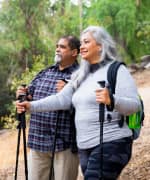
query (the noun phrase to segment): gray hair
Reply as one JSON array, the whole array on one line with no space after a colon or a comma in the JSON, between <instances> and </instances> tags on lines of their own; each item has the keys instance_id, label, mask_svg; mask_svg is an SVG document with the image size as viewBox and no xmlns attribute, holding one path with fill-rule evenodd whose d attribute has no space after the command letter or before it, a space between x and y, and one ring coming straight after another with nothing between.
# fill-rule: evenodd
<instances>
[{"instance_id":1,"label":"gray hair","mask_svg":"<svg viewBox=\"0 0 150 180\"><path fill-rule=\"evenodd\" d=\"M80 85L82 81L86 78L90 71L90 66L89 62L83 59L82 59L80 63L80 66L78 70L73 73L71 78L74 89L77 89Z\"/></svg>"},{"instance_id":2,"label":"gray hair","mask_svg":"<svg viewBox=\"0 0 150 180\"><path fill-rule=\"evenodd\" d=\"M103 27L95 26L88 26L81 34L81 36L88 32L90 32L94 39L95 39L96 43L102 46L102 48L100 56L100 62L105 61L110 61L118 59L116 47L116 44L110 35ZM72 76L72 82L75 89L78 88L81 83L87 76L89 72L90 66L89 62L83 59L81 59L80 67Z\"/></svg>"},{"instance_id":3,"label":"gray hair","mask_svg":"<svg viewBox=\"0 0 150 180\"><path fill-rule=\"evenodd\" d=\"M95 26L91 26L87 27L81 34L81 38L82 36L82 35L88 32L90 32L97 43L98 44L102 46L101 56L100 61L102 61L108 59L112 60L116 60L117 56L116 44L110 35L103 27Z\"/></svg>"}]
</instances>

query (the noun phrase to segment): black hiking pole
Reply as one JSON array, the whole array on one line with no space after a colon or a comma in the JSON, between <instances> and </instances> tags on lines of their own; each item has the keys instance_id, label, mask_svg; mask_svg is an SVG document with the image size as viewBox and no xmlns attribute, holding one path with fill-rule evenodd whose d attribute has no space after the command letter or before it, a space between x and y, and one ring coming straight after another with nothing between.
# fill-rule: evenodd
<instances>
[{"instance_id":1,"label":"black hiking pole","mask_svg":"<svg viewBox=\"0 0 150 180\"><path fill-rule=\"evenodd\" d=\"M55 130L54 137L52 151L51 165L50 169L49 180L53 180L52 179L54 175L54 166L53 168L54 164L55 152L56 145L57 135L58 125L59 119L59 115L61 111L58 111L57 114L57 118L56 116L57 121L56 119ZM60 78L58 79L61 80L65 82L66 83L68 83L69 80L68 79Z\"/></svg>"},{"instance_id":2,"label":"black hiking pole","mask_svg":"<svg viewBox=\"0 0 150 180\"><path fill-rule=\"evenodd\" d=\"M23 134L23 142L24 156L24 160L25 174L26 180L28 180L28 172L27 161L27 157L26 142L26 132L25 134L26 125L25 112L24 112L20 114L17 114L17 118L19 122L18 127L17 125L18 133L17 149L16 154L16 163L15 172L15 176L14 180L18 180L17 179L18 163L19 155L20 142L21 130L22 128ZM26 100L26 94L20 94L18 98L19 101L22 102L25 100ZM25 86L24 84L23 86Z\"/></svg>"},{"instance_id":3,"label":"black hiking pole","mask_svg":"<svg viewBox=\"0 0 150 180\"><path fill-rule=\"evenodd\" d=\"M102 103L100 103L99 106L99 114L100 128L100 168L101 172L100 170L101 180L103 180L103 126L105 115L105 105ZM105 87L105 81L98 81L99 85L103 88Z\"/></svg>"},{"instance_id":4,"label":"black hiking pole","mask_svg":"<svg viewBox=\"0 0 150 180\"><path fill-rule=\"evenodd\" d=\"M59 118L59 110L57 113L57 118L55 126L55 130L53 142L52 153L51 164L50 171L49 180L52 180L54 175L54 166L53 168L54 164L55 152L56 145L57 133Z\"/></svg>"},{"instance_id":5,"label":"black hiking pole","mask_svg":"<svg viewBox=\"0 0 150 180\"><path fill-rule=\"evenodd\" d=\"M54 175L54 166L53 168L54 164L55 152L56 145L57 135L58 126L59 118L59 113L62 111L58 111L57 114L57 118L56 116L57 121L56 119L55 130L54 137L52 151L51 165L50 169L49 180L53 180L52 179ZM59 78L59 80L61 80L65 82L66 83L68 83L68 80L63 78Z\"/></svg>"}]
</instances>

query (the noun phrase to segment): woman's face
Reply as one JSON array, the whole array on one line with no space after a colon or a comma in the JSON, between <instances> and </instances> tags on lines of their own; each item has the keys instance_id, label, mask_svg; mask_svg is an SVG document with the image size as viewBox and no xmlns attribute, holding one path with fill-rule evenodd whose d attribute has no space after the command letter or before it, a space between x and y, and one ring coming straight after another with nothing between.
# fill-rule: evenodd
<instances>
[{"instance_id":1,"label":"woman's face","mask_svg":"<svg viewBox=\"0 0 150 180\"><path fill-rule=\"evenodd\" d=\"M80 52L82 58L86 60L91 64L94 64L100 61L100 57L101 45L98 45L90 32L86 32L88 33L84 33L81 37L81 41Z\"/></svg>"}]
</instances>

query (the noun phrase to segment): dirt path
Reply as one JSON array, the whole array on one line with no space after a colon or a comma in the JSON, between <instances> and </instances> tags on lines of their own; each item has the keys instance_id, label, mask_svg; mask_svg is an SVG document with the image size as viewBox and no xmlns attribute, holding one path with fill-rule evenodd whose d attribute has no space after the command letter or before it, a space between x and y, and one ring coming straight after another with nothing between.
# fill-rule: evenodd
<instances>
[{"instance_id":1,"label":"dirt path","mask_svg":"<svg viewBox=\"0 0 150 180\"><path fill-rule=\"evenodd\" d=\"M144 126L142 129L141 135L139 139L134 142L132 159L131 160L127 167L125 168L120 177L119 180L150 180L150 142L149 138L150 132L150 70L144 70L146 71L139 72L133 75L135 79L140 93L144 101L146 115L145 117ZM0 180L12 180L13 178L14 173L16 153L17 135L17 131L13 130L10 131L0 131ZM20 162L18 172L18 180L24 180L24 173L23 158L22 153L23 149L21 143L21 150L20 152L21 154L19 162ZM77 180L82 180L83 178L79 175L80 176Z\"/></svg>"}]
</instances>

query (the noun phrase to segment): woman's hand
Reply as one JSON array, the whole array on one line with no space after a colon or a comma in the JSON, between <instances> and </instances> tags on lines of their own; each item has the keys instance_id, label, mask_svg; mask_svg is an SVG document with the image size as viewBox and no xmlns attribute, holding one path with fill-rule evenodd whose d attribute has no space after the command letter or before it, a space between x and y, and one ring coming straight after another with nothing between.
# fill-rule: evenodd
<instances>
[{"instance_id":1,"label":"woman's hand","mask_svg":"<svg viewBox=\"0 0 150 180\"><path fill-rule=\"evenodd\" d=\"M96 92L96 102L101 103L108 105L112 104L111 103L110 95L109 94L109 90L106 88L100 88L102 89L97 89Z\"/></svg>"},{"instance_id":2,"label":"woman's hand","mask_svg":"<svg viewBox=\"0 0 150 180\"><path fill-rule=\"evenodd\" d=\"M58 80L56 84L56 88L57 92L60 92L66 84L66 82L62 80Z\"/></svg>"},{"instance_id":3,"label":"woman's hand","mask_svg":"<svg viewBox=\"0 0 150 180\"><path fill-rule=\"evenodd\" d=\"M16 101L17 114L18 112L19 114L25 112L25 111L29 111L30 110L30 106L31 106L29 101L26 101L22 102Z\"/></svg>"}]
</instances>

